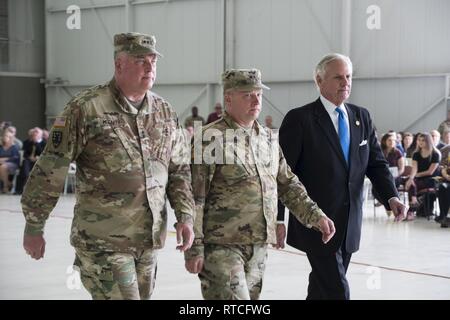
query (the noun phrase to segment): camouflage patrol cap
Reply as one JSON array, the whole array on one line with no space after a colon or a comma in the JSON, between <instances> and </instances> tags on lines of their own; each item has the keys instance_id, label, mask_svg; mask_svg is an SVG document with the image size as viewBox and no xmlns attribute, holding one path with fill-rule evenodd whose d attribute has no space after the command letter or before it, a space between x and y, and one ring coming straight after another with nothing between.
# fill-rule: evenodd
<instances>
[{"instance_id":1,"label":"camouflage patrol cap","mask_svg":"<svg viewBox=\"0 0 450 320\"><path fill-rule=\"evenodd\" d=\"M247 90L260 89L265 89L269 90L270 88L264 85L261 81L261 72L257 69L230 69L223 72L222 77L222 83L225 91L229 89Z\"/></svg>"},{"instance_id":2,"label":"camouflage patrol cap","mask_svg":"<svg viewBox=\"0 0 450 320\"><path fill-rule=\"evenodd\" d=\"M152 35L148 35L140 33L122 33L114 35L114 53L116 54L120 52L127 52L128 54L135 55L149 54L149 53L157 55L161 57L163 56L157 51L155 47L156 43L156 38Z\"/></svg>"}]
</instances>

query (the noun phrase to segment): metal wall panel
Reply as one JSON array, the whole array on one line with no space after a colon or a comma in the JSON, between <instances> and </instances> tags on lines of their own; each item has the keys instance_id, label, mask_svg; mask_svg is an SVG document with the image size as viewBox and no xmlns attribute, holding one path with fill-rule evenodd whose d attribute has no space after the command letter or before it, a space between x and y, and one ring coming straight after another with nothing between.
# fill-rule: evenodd
<instances>
[{"instance_id":1,"label":"metal wall panel","mask_svg":"<svg viewBox=\"0 0 450 320\"><path fill-rule=\"evenodd\" d=\"M354 81L350 102L366 107L370 111L374 121L381 134L391 129L395 130L422 131L428 131L433 128L437 127L442 120L440 120L445 113L444 103L442 101L435 109L423 116L420 116L426 107L430 106L440 98L444 96L443 77L428 77L426 78L386 79L374 80L358 80ZM417 117L420 117L420 121L407 128Z\"/></svg>"},{"instance_id":2,"label":"metal wall panel","mask_svg":"<svg viewBox=\"0 0 450 320\"><path fill-rule=\"evenodd\" d=\"M47 13L47 78L53 80L56 78L60 78L72 85L91 85L105 82L113 76L113 43L112 38L114 34L123 31L122 26L124 22L123 10L120 8L113 8L83 10L81 14L81 29L69 30L66 26L66 21L69 15L64 12Z\"/></svg>"},{"instance_id":3,"label":"metal wall panel","mask_svg":"<svg viewBox=\"0 0 450 320\"><path fill-rule=\"evenodd\" d=\"M158 82L166 84L172 83L181 84L217 82L222 68L223 34L221 1L192 0L169 3L160 3L134 6L134 29L156 35L157 39L157 46L165 57L159 61L158 67L161 71L158 76Z\"/></svg>"},{"instance_id":4,"label":"metal wall panel","mask_svg":"<svg viewBox=\"0 0 450 320\"><path fill-rule=\"evenodd\" d=\"M335 15L340 13L341 7L340 2L331 0L307 1L281 0L251 0L251 1L236 1L236 67L252 66L260 68L264 74L265 78L271 81L278 80L310 79L316 59L331 51L339 51L339 40L337 36L341 24Z\"/></svg>"},{"instance_id":5,"label":"metal wall panel","mask_svg":"<svg viewBox=\"0 0 450 320\"><path fill-rule=\"evenodd\" d=\"M450 1L442 0L418 0L414 1L402 0L393 1L389 0L379 1L364 0L360 1L352 1L352 37L351 55L356 66L355 70L357 76L368 76L433 73L450 72L450 67L450 41ZM376 4L380 8L381 28L377 30L369 30L366 25L367 20L369 16L366 12L367 7L372 4Z\"/></svg>"},{"instance_id":6,"label":"metal wall panel","mask_svg":"<svg viewBox=\"0 0 450 320\"><path fill-rule=\"evenodd\" d=\"M450 73L450 18L450 2L445 0L211 0L155 1L151 3L125 5L126 1L66 1L47 0L47 77L51 80L59 77L72 85L87 86L107 81L112 75L112 35L126 30L147 32L157 35L157 46L165 56L158 64L158 75L155 90L170 101L181 115L189 107L202 89L209 84L208 94L197 101L203 117L212 111L214 101L222 101L219 79L224 65L238 67L256 67L262 69L264 81L273 88L266 95L262 117L271 112L277 126L281 123L282 115L294 106L302 105L316 99L318 94L312 81L312 70L321 56L330 51L344 52L348 51L354 63L355 79L351 102L370 108L380 132L390 129L403 130L444 94L445 73ZM68 16L63 9L74 2L82 6L99 5L97 9L82 9L82 30L66 30L65 23ZM439 104L418 122L411 125L411 130L430 130L445 118L445 106ZM69 97L62 89L48 88L48 115L64 107L56 105ZM369 30L366 23L370 15L366 11L371 4L380 7L381 26L380 30ZM402 75L417 75L411 78L403 78Z\"/></svg>"},{"instance_id":7,"label":"metal wall panel","mask_svg":"<svg viewBox=\"0 0 450 320\"><path fill-rule=\"evenodd\" d=\"M5 69L0 71L16 72L23 73L43 73L45 68L44 61L45 44L44 39L44 1L22 0L8 1L8 41L7 43L9 47L8 62Z\"/></svg>"}]
</instances>

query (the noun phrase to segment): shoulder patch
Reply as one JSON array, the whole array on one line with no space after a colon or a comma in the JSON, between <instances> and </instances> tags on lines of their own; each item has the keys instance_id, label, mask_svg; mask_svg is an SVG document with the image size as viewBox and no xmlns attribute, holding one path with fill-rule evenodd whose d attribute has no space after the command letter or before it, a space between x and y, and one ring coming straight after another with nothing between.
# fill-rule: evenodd
<instances>
[{"instance_id":1,"label":"shoulder patch","mask_svg":"<svg viewBox=\"0 0 450 320\"><path fill-rule=\"evenodd\" d=\"M52 133L52 137L51 137L53 146L56 150L58 148L62 141L63 137L63 132L58 130L53 130Z\"/></svg>"}]
</instances>

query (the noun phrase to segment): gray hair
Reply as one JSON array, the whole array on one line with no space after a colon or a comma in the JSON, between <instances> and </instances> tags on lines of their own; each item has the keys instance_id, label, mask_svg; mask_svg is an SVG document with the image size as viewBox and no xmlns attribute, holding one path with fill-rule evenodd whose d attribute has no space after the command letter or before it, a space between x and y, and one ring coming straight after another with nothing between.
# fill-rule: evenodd
<instances>
[{"instance_id":1,"label":"gray hair","mask_svg":"<svg viewBox=\"0 0 450 320\"><path fill-rule=\"evenodd\" d=\"M335 60L340 60L345 62L349 68L352 75L353 71L353 66L351 61L349 57L342 54L336 53L332 53L325 55L320 61L315 68L314 73L314 80L317 86L317 76L319 76L322 80L326 72L326 68L328 64Z\"/></svg>"}]
</instances>

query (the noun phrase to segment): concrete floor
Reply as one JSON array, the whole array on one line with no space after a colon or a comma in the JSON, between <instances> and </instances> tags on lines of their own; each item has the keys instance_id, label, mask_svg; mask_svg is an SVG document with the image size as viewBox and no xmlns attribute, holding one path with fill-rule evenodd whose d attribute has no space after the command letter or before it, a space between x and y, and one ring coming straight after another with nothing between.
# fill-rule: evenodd
<instances>
[{"instance_id":1,"label":"concrete floor","mask_svg":"<svg viewBox=\"0 0 450 320\"><path fill-rule=\"evenodd\" d=\"M435 300L450 299L450 229L442 229L436 222L420 219L410 222L394 223L392 218L388 219L382 207L377 208L374 216L373 201L367 201L363 225L361 248L353 257L348 273L352 299L376 300L381 299L418 299ZM24 221L20 206L20 196L0 195L0 248L2 255L0 262L0 299L91 299L80 283L77 274L71 270L74 252L69 243L69 235L74 199L73 195L62 196L46 225L47 249L43 260L35 261L25 254L22 248ZM306 256L295 249L289 247L284 250L270 250L261 298L269 300L281 300L304 299L306 295L307 281L310 269ZM165 249L160 250L157 281L153 299L160 300L170 300L201 299L199 279L185 271L183 255L175 250L175 237L173 233L169 233Z\"/></svg>"}]
</instances>

